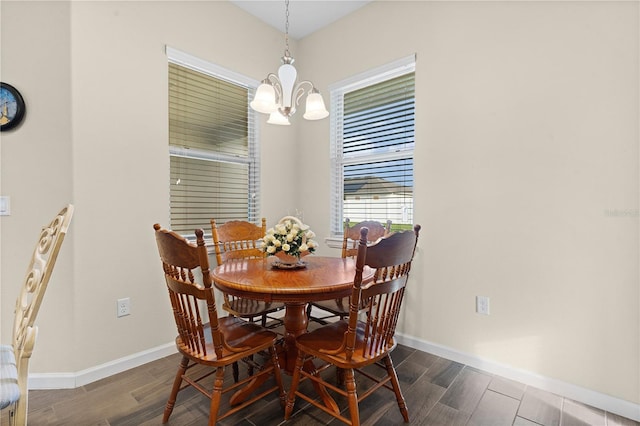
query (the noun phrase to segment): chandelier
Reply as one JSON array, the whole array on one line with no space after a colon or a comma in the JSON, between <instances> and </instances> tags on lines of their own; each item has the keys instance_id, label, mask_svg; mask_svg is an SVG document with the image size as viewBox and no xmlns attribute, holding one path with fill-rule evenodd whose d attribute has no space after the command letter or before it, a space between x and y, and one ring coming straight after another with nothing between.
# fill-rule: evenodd
<instances>
[{"instance_id":1,"label":"chandelier","mask_svg":"<svg viewBox=\"0 0 640 426\"><path fill-rule=\"evenodd\" d=\"M285 46L284 55L281 59L282 63L278 70L278 74L270 73L261 83L257 89L254 99L250 104L251 108L258 112L270 115L266 123L282 125L290 125L289 118L295 113L301 99L305 93L305 89L308 88L304 118L310 120L318 120L327 117L329 113L326 108L322 96L309 80L297 82L297 71L293 65L294 60L289 51L289 0L286 0Z\"/></svg>"}]
</instances>

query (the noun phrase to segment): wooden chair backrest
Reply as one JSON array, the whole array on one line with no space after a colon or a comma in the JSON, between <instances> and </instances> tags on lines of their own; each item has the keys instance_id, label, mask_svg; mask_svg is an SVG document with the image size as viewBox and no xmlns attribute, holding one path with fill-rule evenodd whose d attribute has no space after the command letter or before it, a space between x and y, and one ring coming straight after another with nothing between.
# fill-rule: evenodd
<instances>
[{"instance_id":1,"label":"wooden chair backrest","mask_svg":"<svg viewBox=\"0 0 640 426\"><path fill-rule=\"evenodd\" d=\"M154 225L157 244L163 267L164 274L178 332L184 346L183 349L191 352L193 356L201 358L214 355L207 353L207 341L213 342L216 357L222 357L223 342L218 326L218 317L210 273L208 254L204 239L204 233L202 229L195 230L196 244L192 244L180 235L172 231L162 229L158 223ZM206 320L201 312L201 301L205 301L210 327L210 336L205 336L206 329L204 324Z\"/></svg>"},{"instance_id":2,"label":"wooden chair backrest","mask_svg":"<svg viewBox=\"0 0 640 426\"><path fill-rule=\"evenodd\" d=\"M42 228L39 239L33 252L28 269L16 302L13 333L13 345L15 351L24 346L27 340L35 340L35 330L32 330L37 316L60 250L71 221L74 210L73 205L69 204L59 212L49 224ZM15 358L19 358L17 351Z\"/></svg>"},{"instance_id":3,"label":"wooden chair backrest","mask_svg":"<svg viewBox=\"0 0 640 426\"><path fill-rule=\"evenodd\" d=\"M356 329L359 318L366 322L365 333L365 341L362 356L368 358L374 358L388 351L393 344L393 339L408 277L417 244L420 229L420 225L415 225L413 231L398 232L383 238L371 245L367 245L367 227L362 228L356 263L356 271L351 299L348 330L345 336L345 344L348 360L353 356L356 336ZM374 277L372 281L363 285L362 280L362 274L365 266L375 269ZM362 306L366 306L366 316L358 315Z\"/></svg>"},{"instance_id":4,"label":"wooden chair backrest","mask_svg":"<svg viewBox=\"0 0 640 426\"><path fill-rule=\"evenodd\" d=\"M215 219L211 219L212 233L216 256L217 263L219 265L231 259L257 258L264 257L266 254L261 250L260 246L262 238L266 235L266 218L261 218L261 227L250 222L236 220L227 222L217 227Z\"/></svg>"},{"instance_id":5,"label":"wooden chair backrest","mask_svg":"<svg viewBox=\"0 0 640 426\"><path fill-rule=\"evenodd\" d=\"M369 243L374 242L390 233L391 226L391 222L389 219L385 226L379 222L373 221L363 221L350 226L350 220L347 218L344 223L342 254L343 258L356 256L358 251L358 244L361 236L359 231L364 227L368 227L367 242Z\"/></svg>"},{"instance_id":6,"label":"wooden chair backrest","mask_svg":"<svg viewBox=\"0 0 640 426\"><path fill-rule=\"evenodd\" d=\"M42 302L60 250L72 218L74 210L73 205L69 204L59 212L49 224L42 228L39 239L33 252L16 304L12 336L12 347L19 391L15 405L13 424L20 425L27 424L28 404L28 384L29 362L33 352L38 332L38 328L35 323ZM3 363L8 354L2 354ZM2 368L12 368L3 364Z\"/></svg>"}]
</instances>

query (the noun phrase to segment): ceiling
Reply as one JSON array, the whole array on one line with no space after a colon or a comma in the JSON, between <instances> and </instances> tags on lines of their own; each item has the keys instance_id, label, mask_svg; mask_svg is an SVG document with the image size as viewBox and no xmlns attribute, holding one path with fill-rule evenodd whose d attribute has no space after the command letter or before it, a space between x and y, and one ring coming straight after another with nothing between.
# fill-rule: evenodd
<instances>
[{"instance_id":1,"label":"ceiling","mask_svg":"<svg viewBox=\"0 0 640 426\"><path fill-rule=\"evenodd\" d=\"M355 0L351 1L339 0L327 0L323 1L309 0L290 0L289 11L289 37L298 40L338 20L370 2L372 0ZM280 1L264 0L229 0L234 4L280 31L285 33L285 18L286 12L284 0Z\"/></svg>"}]
</instances>

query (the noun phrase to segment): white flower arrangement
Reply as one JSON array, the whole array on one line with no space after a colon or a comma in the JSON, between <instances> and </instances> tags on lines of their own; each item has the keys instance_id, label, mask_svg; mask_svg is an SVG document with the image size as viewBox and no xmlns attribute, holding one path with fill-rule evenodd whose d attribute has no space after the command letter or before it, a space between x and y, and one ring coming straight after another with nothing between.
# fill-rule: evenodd
<instances>
[{"instance_id":1,"label":"white flower arrangement","mask_svg":"<svg viewBox=\"0 0 640 426\"><path fill-rule=\"evenodd\" d=\"M275 255L279 252L298 258L306 254L314 252L318 245L313 239L315 237L315 233L309 229L310 228L294 216L286 216L277 224L272 228L268 229L264 238L262 248L268 255Z\"/></svg>"}]
</instances>

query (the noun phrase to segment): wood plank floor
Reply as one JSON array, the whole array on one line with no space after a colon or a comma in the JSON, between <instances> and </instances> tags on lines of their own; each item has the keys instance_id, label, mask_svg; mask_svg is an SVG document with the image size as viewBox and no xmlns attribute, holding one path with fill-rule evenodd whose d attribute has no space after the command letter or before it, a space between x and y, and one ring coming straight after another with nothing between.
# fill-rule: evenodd
<instances>
[{"instance_id":1,"label":"wood plank floor","mask_svg":"<svg viewBox=\"0 0 640 426\"><path fill-rule=\"evenodd\" d=\"M515 382L427 353L399 345L392 355L408 407L412 425L527 426L579 426L583 425L604 426L640 426L637 422L546 392ZM164 407L180 357L176 354L79 388L66 390L34 390L29 393L29 425L90 426L123 426L160 425ZM224 420L220 425L337 425L341 423L303 401L297 400L294 416L287 422L283 422L283 412L274 394L270 395L242 412ZM380 390L360 404L362 425L400 425L403 421L392 393ZM179 395L176 406L168 424L174 426L188 426L205 425L208 417L208 400L195 391L186 390ZM0 425L8 424L6 409L0 418ZM284 375L285 385L288 389L290 378Z\"/></svg>"}]
</instances>

